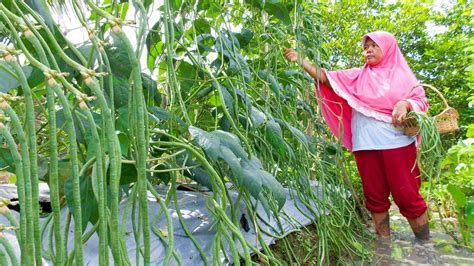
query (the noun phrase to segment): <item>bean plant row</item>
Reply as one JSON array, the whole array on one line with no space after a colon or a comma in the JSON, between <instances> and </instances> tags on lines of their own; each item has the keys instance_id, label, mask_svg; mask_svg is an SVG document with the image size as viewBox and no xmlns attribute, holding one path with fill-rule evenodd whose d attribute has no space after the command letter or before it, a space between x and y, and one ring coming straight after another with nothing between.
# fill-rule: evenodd
<instances>
[{"instance_id":1,"label":"bean plant row","mask_svg":"<svg viewBox=\"0 0 474 266\"><path fill-rule=\"evenodd\" d=\"M20 210L19 221L4 207L10 203L2 203L0 212L11 222L3 230L15 230L22 256L16 259L9 242L0 235L0 260L15 265L41 265L44 258L56 265L82 265L86 263L83 248L93 234L99 235L98 265L151 265L152 239L158 238L166 248L163 264L184 264L175 244L170 208L176 210L181 226L200 254L203 264L221 264L224 258L238 265L258 261L264 264L304 264L314 258L321 264L332 263L334 258L370 258L364 243L368 237L344 178L346 173L341 146L326 129L317 108L318 100L314 94L315 84L297 65L291 65L284 60L281 51L283 47L293 47L319 65L325 57L318 5L304 1L162 1L114 1L70 0L63 11L78 20L89 38L79 45L72 43L65 32L57 25L49 6L22 0L0 2L1 68L15 79L18 85L0 93L0 132L2 144L13 159L7 169L15 174ZM203 245L196 239L181 212L177 190L183 186L198 191L205 197L215 232L212 242L212 257L206 256ZM283 224L290 224L299 230L309 230L284 211L286 192L299 204L294 206L313 223L317 236L317 244L305 258L296 257L294 250L300 248L288 242ZM258 243L251 243L245 238L238 211L241 203L247 206L250 224L257 234ZM50 188L52 213L42 213L39 204L38 185L46 181ZM282 242L288 262L275 260L272 250L264 240L265 233ZM132 221L136 249L136 257L129 256L125 241L128 221ZM270 232L263 228L269 215L278 223ZM149 218L150 204L160 204L160 211ZM156 225L162 216L167 222L166 233ZM72 222L74 245L67 245ZM165 195L158 192L157 185L167 188ZM134 20L127 20L133 8ZM150 25L150 17L159 19ZM47 217L40 224L40 214ZM233 190L239 196L230 197Z\"/></svg>"}]
</instances>

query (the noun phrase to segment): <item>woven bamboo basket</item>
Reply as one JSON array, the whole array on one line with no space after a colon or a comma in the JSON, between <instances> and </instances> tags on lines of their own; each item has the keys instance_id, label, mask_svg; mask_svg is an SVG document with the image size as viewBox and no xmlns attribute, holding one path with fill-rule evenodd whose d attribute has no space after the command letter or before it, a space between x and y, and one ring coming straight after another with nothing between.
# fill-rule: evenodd
<instances>
[{"instance_id":1,"label":"woven bamboo basket","mask_svg":"<svg viewBox=\"0 0 474 266\"><path fill-rule=\"evenodd\" d=\"M436 92L440 97L445 105L445 109L440 113L434 117L438 128L438 132L441 134L447 133L455 131L459 129L457 121L459 117L459 114L457 110L449 106L446 100L442 94L434 87L430 85L426 84L420 84L415 87L421 86L429 88ZM410 136L414 136L418 134L420 130L418 123L415 118L409 118L404 120L403 124L404 126L404 133Z\"/></svg>"}]
</instances>

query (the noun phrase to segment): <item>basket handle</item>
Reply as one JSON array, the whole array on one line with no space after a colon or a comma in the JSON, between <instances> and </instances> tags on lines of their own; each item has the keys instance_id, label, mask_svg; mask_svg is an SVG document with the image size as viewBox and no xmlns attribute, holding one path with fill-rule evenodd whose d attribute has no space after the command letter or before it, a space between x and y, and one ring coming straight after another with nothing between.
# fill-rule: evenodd
<instances>
[{"instance_id":1,"label":"basket handle","mask_svg":"<svg viewBox=\"0 0 474 266\"><path fill-rule=\"evenodd\" d=\"M431 89L437 93L439 95L446 107L447 108L449 108L450 107L441 92L434 87L428 84L420 84L413 87L414 90L415 88L420 86L423 87L427 87Z\"/></svg>"}]
</instances>

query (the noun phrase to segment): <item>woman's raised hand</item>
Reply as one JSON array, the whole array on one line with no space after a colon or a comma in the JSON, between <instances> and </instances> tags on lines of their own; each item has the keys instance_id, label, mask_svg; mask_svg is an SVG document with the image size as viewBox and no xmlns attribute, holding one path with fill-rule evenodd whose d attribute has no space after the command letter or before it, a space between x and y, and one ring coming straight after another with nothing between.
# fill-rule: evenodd
<instances>
[{"instance_id":1,"label":"woman's raised hand","mask_svg":"<svg viewBox=\"0 0 474 266\"><path fill-rule=\"evenodd\" d=\"M289 61L292 62L296 62L298 58L298 55L293 49L289 48L284 48L283 50L285 58Z\"/></svg>"},{"instance_id":2,"label":"woman's raised hand","mask_svg":"<svg viewBox=\"0 0 474 266\"><path fill-rule=\"evenodd\" d=\"M327 87L332 88L327 78L325 71L321 71L325 69L318 69L313 65L305 59L301 58L301 67L314 79L326 85ZM290 48L284 48L283 51L284 56L287 60L291 62L295 62L298 61L298 55L296 51Z\"/></svg>"}]
</instances>

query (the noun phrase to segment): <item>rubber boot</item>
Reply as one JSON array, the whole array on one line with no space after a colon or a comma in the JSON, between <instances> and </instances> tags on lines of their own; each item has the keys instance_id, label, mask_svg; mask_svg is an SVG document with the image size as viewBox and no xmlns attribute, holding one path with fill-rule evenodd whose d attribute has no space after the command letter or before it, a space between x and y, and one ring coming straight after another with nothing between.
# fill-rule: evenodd
<instances>
[{"instance_id":1,"label":"rubber boot","mask_svg":"<svg viewBox=\"0 0 474 266\"><path fill-rule=\"evenodd\" d=\"M420 240L429 240L430 236L429 224L427 212L425 212L420 216L416 218L407 218L408 221L416 238Z\"/></svg>"},{"instance_id":2,"label":"rubber boot","mask_svg":"<svg viewBox=\"0 0 474 266\"><path fill-rule=\"evenodd\" d=\"M374 225L376 233L380 236L385 237L389 237L390 235L390 230L389 215L387 210L386 212L380 213L373 213L372 211L372 221Z\"/></svg>"}]
</instances>

